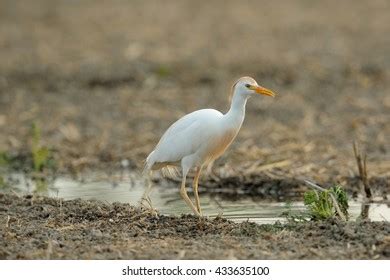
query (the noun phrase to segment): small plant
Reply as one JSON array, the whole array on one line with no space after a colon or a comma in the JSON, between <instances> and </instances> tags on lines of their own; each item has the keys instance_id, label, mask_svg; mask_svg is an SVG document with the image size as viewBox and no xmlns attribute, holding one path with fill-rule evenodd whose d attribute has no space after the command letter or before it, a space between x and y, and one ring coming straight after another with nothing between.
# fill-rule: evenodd
<instances>
[{"instance_id":1,"label":"small plant","mask_svg":"<svg viewBox=\"0 0 390 280\"><path fill-rule=\"evenodd\" d=\"M33 163L33 170L36 172L41 172L45 169L44 168L49 166L50 164L50 152L48 148L44 146L41 145L41 133L39 128L37 124L33 122L32 131L32 144L31 151Z\"/></svg>"},{"instance_id":2,"label":"small plant","mask_svg":"<svg viewBox=\"0 0 390 280\"><path fill-rule=\"evenodd\" d=\"M9 161L7 153L3 152L0 152L0 168L7 167L9 163ZM0 169L0 189L2 189L8 187L8 183L6 179L5 178L2 173L2 169Z\"/></svg>"},{"instance_id":3,"label":"small plant","mask_svg":"<svg viewBox=\"0 0 390 280\"><path fill-rule=\"evenodd\" d=\"M9 160L8 156L6 152L0 152L0 167L3 166L7 166L9 162Z\"/></svg>"},{"instance_id":4,"label":"small plant","mask_svg":"<svg viewBox=\"0 0 390 280\"><path fill-rule=\"evenodd\" d=\"M41 193L47 191L49 186L48 181L47 175L48 171L54 171L56 166L55 167L55 162L51 150L47 147L41 144L41 132L37 124L33 122L32 129L32 141L31 145L32 167L33 171L32 178L35 184L35 188L34 192Z\"/></svg>"},{"instance_id":5,"label":"small plant","mask_svg":"<svg viewBox=\"0 0 390 280\"><path fill-rule=\"evenodd\" d=\"M155 68L155 72L158 76L163 78L169 76L171 73L171 69L169 67L162 65L160 65L156 70Z\"/></svg>"},{"instance_id":6,"label":"small plant","mask_svg":"<svg viewBox=\"0 0 390 280\"><path fill-rule=\"evenodd\" d=\"M7 184L3 176L0 174L0 188L4 188L8 185Z\"/></svg>"},{"instance_id":7,"label":"small plant","mask_svg":"<svg viewBox=\"0 0 390 280\"><path fill-rule=\"evenodd\" d=\"M344 189L339 185L332 187L328 189L324 189L315 184L311 183L311 186L315 185L317 188L313 190L310 190L304 193L304 203L308 209L313 220L323 220L328 219L333 217L337 217L343 220L348 220L348 200L347 195Z\"/></svg>"},{"instance_id":8,"label":"small plant","mask_svg":"<svg viewBox=\"0 0 390 280\"><path fill-rule=\"evenodd\" d=\"M34 192L37 193L43 193L47 191L49 186L47 180L43 178L38 178L34 180L35 184L35 188Z\"/></svg>"}]
</instances>

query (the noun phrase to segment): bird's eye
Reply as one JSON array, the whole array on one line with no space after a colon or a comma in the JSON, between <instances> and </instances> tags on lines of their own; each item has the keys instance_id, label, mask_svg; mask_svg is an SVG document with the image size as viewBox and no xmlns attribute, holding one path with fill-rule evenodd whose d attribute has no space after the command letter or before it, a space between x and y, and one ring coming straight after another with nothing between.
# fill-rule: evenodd
<instances>
[{"instance_id":1,"label":"bird's eye","mask_svg":"<svg viewBox=\"0 0 390 280\"><path fill-rule=\"evenodd\" d=\"M250 88L250 84L245 84L245 87Z\"/></svg>"}]
</instances>

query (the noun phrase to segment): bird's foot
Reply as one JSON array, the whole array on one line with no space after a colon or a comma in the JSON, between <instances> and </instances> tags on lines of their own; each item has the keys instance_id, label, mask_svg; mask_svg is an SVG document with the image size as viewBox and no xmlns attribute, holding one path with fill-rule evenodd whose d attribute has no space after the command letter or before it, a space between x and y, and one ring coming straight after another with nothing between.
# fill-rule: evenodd
<instances>
[{"instance_id":1,"label":"bird's foot","mask_svg":"<svg viewBox=\"0 0 390 280\"><path fill-rule=\"evenodd\" d=\"M202 212L197 210L198 211L193 211L195 216L197 216L199 218L203 217L203 216Z\"/></svg>"},{"instance_id":2,"label":"bird's foot","mask_svg":"<svg viewBox=\"0 0 390 280\"><path fill-rule=\"evenodd\" d=\"M196 209L198 213L198 216L203 217L202 211L200 207L200 205L197 205Z\"/></svg>"}]
</instances>

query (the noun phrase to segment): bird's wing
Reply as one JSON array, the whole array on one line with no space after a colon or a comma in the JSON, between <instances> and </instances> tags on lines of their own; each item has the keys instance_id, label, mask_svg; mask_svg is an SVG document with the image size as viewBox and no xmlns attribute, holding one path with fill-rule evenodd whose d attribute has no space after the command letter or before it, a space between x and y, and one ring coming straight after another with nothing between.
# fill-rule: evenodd
<instances>
[{"instance_id":1,"label":"bird's wing","mask_svg":"<svg viewBox=\"0 0 390 280\"><path fill-rule=\"evenodd\" d=\"M171 125L161 138L153 153L153 162L175 162L180 160L185 156L195 153L203 143L205 143L210 138L213 131L212 122L216 119L223 115L218 111L210 109L204 109L186 115Z\"/></svg>"}]
</instances>

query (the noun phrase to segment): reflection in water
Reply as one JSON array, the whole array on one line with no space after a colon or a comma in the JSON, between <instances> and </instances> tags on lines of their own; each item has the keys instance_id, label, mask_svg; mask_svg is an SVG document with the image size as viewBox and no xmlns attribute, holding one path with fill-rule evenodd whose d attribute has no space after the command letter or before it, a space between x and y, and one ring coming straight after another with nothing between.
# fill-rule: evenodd
<instances>
[{"instance_id":1,"label":"reflection in water","mask_svg":"<svg viewBox=\"0 0 390 280\"><path fill-rule=\"evenodd\" d=\"M95 174L87 177L89 179L75 180L69 177L61 177L54 180L47 185L35 182L25 178L23 174L15 174L11 176L12 184L21 192L29 193L35 190L42 194L54 197L69 199L81 198L84 199L95 199L110 202L120 202L129 203L133 205L138 205L145 189L143 180L133 174L123 174L118 178L100 178ZM222 215L226 218L235 221L245 221L247 220L259 223L272 223L285 220L282 216L283 212L288 211L292 214L300 214L306 210L302 202L292 202L287 203L256 201L247 197L235 201L227 200L217 195L200 194L202 208L204 215L211 217ZM160 213L176 215L192 213L180 197L178 188L165 185L155 185L151 197L154 208L158 209ZM362 212L373 221L388 221L390 218L390 209L388 205L378 203L364 204L352 201L349 210L351 220L357 219Z\"/></svg>"}]
</instances>

